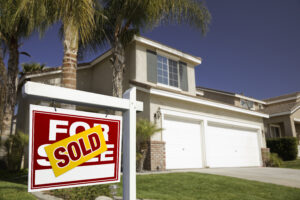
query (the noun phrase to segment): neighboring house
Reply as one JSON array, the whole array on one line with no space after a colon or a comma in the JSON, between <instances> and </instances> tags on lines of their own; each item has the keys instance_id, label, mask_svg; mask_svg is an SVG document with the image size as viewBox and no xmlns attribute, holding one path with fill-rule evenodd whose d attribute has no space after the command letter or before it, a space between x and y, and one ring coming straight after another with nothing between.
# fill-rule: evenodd
<instances>
[{"instance_id":1,"label":"neighboring house","mask_svg":"<svg viewBox=\"0 0 300 200\"><path fill-rule=\"evenodd\" d=\"M266 134L267 137L272 138L289 136L290 137L297 137L300 144L300 91L295 93L289 94L276 97L263 100L266 102L266 106L263 111L268 114L269 114L270 118L268 119L264 119ZM298 157L300 157L300 145L298 147Z\"/></svg>"},{"instance_id":2,"label":"neighboring house","mask_svg":"<svg viewBox=\"0 0 300 200\"><path fill-rule=\"evenodd\" d=\"M270 115L270 118L264 120L265 124L265 128L267 137L273 138L278 137L289 136L296 137L300 139L300 92L289 94L263 100L266 102L266 107L262 110L266 113Z\"/></svg>"},{"instance_id":3,"label":"neighboring house","mask_svg":"<svg viewBox=\"0 0 300 200\"><path fill-rule=\"evenodd\" d=\"M252 98L247 97L243 95L201 87L197 87L197 91L204 93L203 97L221 102L226 103L237 106L246 108L252 110L258 110L263 112L269 115L269 118L264 118L265 132L267 138L288 137L297 137L300 143L300 92L284 95L263 100L259 100ZM300 156L300 144L299 146L299 158Z\"/></svg>"},{"instance_id":4,"label":"neighboring house","mask_svg":"<svg viewBox=\"0 0 300 200\"><path fill-rule=\"evenodd\" d=\"M264 130L264 119L268 118L268 114L262 113L256 109L250 110L235 104L219 102L206 97L204 90L196 90L195 79L195 66L201 64L201 58L190 55L143 37L135 37L126 50L126 67L123 85L125 90L131 87L137 87L137 99L144 102L144 111L137 115L153 122L164 129L152 137L149 143L149 151L146 161L146 169L157 170L189 168L224 167L262 166L262 156L261 151L266 148ZM110 61L111 51L108 51L91 62L78 65L77 74L77 89L107 95L112 95L112 71ZM53 68L40 72L27 74L22 77L21 84L28 80L56 85L61 85L61 68ZM42 102L34 100L30 102L20 99L17 129L28 130L28 103L36 103L49 106L51 102ZM102 112L93 108L84 108L77 105L77 109L88 111Z\"/></svg>"}]
</instances>

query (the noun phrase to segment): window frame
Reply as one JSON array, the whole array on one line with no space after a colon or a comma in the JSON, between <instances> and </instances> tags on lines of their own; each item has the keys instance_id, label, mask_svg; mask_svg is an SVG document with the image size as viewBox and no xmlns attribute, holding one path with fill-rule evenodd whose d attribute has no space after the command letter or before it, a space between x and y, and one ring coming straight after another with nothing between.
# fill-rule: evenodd
<instances>
[{"instance_id":1,"label":"window frame","mask_svg":"<svg viewBox=\"0 0 300 200\"><path fill-rule=\"evenodd\" d=\"M247 100L242 98L240 98L240 103L241 107L247 109L251 110L255 110L255 103L252 101ZM242 101L244 101L246 103L247 107L245 107L242 105ZM249 107L248 101L249 102L253 103L252 104L252 107Z\"/></svg>"},{"instance_id":2,"label":"window frame","mask_svg":"<svg viewBox=\"0 0 300 200\"><path fill-rule=\"evenodd\" d=\"M182 90L180 86L180 79L179 62L180 60L176 57L168 55L162 52L157 52L157 57L159 56L167 59L167 68L168 80L168 84L166 84L159 82L158 76L159 76L157 72L157 85L160 86L173 89L180 91ZM177 64L177 83L178 83L177 87L175 86L170 85L170 73L169 64L169 60L175 61ZM157 59L157 71L158 69L158 57Z\"/></svg>"},{"instance_id":3,"label":"window frame","mask_svg":"<svg viewBox=\"0 0 300 200\"><path fill-rule=\"evenodd\" d=\"M270 124L270 132L271 138L278 138L276 135L276 133L273 133L272 128L278 128L279 132L279 138L280 138L282 134L281 133L281 126L277 124Z\"/></svg>"}]
</instances>

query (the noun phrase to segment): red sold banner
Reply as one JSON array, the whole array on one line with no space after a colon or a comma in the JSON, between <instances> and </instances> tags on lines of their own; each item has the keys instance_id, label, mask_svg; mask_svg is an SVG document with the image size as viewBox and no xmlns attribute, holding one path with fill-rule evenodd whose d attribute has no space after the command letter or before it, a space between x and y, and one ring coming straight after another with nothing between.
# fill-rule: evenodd
<instances>
[{"instance_id":1,"label":"red sold banner","mask_svg":"<svg viewBox=\"0 0 300 200\"><path fill-rule=\"evenodd\" d=\"M122 117L109 115L109 116L101 114L62 109L58 108L56 109L49 107L30 105L30 134L28 191L32 192L37 191L73 187L81 185L90 185L119 182L120 180L121 156L121 143Z\"/></svg>"}]
</instances>

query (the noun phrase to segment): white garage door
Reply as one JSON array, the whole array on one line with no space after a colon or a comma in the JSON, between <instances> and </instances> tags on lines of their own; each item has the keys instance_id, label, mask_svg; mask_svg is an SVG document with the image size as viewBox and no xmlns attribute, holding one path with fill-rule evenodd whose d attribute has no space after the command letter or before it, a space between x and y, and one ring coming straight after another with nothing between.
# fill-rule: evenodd
<instances>
[{"instance_id":1,"label":"white garage door","mask_svg":"<svg viewBox=\"0 0 300 200\"><path fill-rule=\"evenodd\" d=\"M169 117L165 117L163 124L163 140L165 141L166 155L166 168L169 169L192 168L202 168L201 140L201 127L200 122L193 122L182 119L177 119Z\"/></svg>"},{"instance_id":2,"label":"white garage door","mask_svg":"<svg viewBox=\"0 0 300 200\"><path fill-rule=\"evenodd\" d=\"M230 127L226 127L219 125L213 125L209 124L207 128L205 136L206 148L206 158L208 167L232 167L255 166L260 166L260 151L258 143L258 133L254 130L250 130L238 128Z\"/></svg>"}]
</instances>

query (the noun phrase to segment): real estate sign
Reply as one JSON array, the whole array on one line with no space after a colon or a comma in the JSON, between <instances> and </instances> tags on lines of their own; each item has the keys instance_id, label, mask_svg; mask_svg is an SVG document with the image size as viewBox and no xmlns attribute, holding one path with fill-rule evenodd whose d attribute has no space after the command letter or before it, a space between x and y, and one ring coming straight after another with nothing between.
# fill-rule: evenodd
<instances>
[{"instance_id":1,"label":"real estate sign","mask_svg":"<svg viewBox=\"0 0 300 200\"><path fill-rule=\"evenodd\" d=\"M79 186L80 185L91 185L118 182L120 181L121 153L121 137L122 117L109 115L107 116L102 114L63 109L32 105L30 105L30 135L29 158L29 174L28 189L30 192L44 190Z\"/></svg>"}]
</instances>

